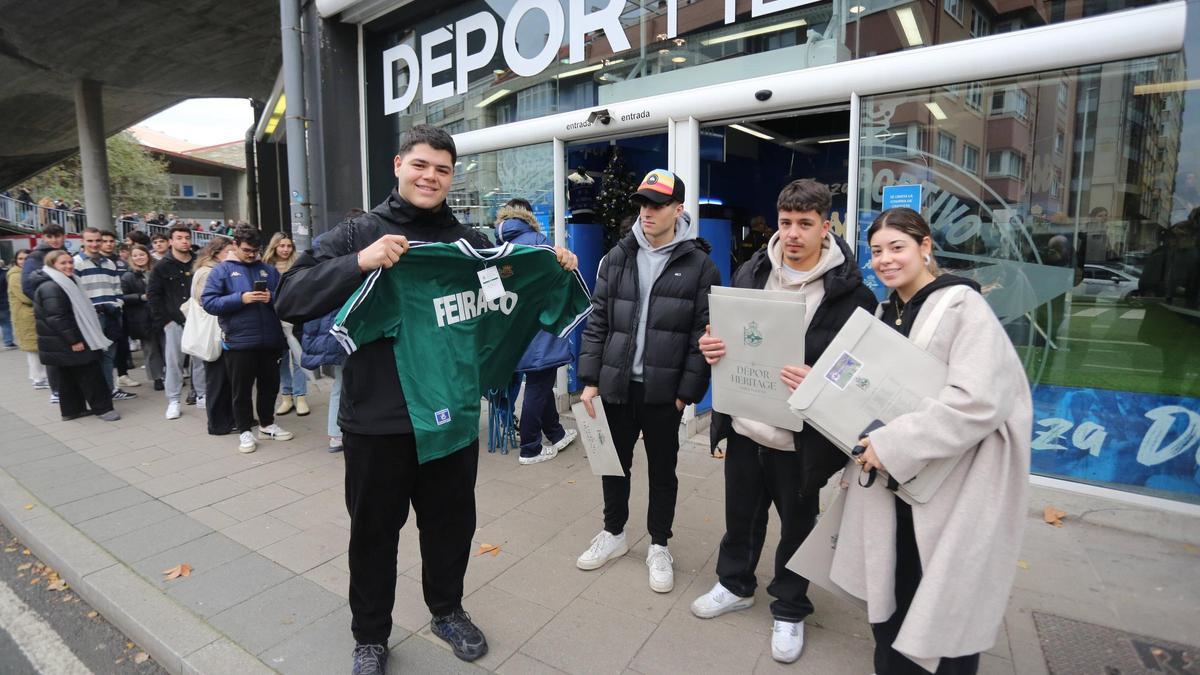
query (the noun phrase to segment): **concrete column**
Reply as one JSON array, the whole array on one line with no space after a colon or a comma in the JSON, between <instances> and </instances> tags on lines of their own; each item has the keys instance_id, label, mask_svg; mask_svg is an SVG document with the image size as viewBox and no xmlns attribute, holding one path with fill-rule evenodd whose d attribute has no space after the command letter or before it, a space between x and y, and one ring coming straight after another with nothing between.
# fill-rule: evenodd
<instances>
[{"instance_id":1,"label":"concrete column","mask_svg":"<svg viewBox=\"0 0 1200 675\"><path fill-rule=\"evenodd\" d=\"M114 226L110 201L109 178L103 117L102 90L100 83L88 80L78 80L75 89L75 101L85 207L88 225L110 230Z\"/></svg>"}]
</instances>

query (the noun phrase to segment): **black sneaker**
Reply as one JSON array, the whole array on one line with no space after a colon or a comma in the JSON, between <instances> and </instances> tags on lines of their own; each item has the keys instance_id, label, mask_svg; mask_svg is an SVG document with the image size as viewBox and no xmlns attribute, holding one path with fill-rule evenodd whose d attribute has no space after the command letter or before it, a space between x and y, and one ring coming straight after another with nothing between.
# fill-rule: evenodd
<instances>
[{"instance_id":1,"label":"black sneaker","mask_svg":"<svg viewBox=\"0 0 1200 675\"><path fill-rule=\"evenodd\" d=\"M353 658L352 675L385 675L388 652L385 645L379 644L358 644L353 651Z\"/></svg>"},{"instance_id":2,"label":"black sneaker","mask_svg":"<svg viewBox=\"0 0 1200 675\"><path fill-rule=\"evenodd\" d=\"M111 396L112 400L127 400L137 398L137 394L120 389L114 389Z\"/></svg>"},{"instance_id":3,"label":"black sneaker","mask_svg":"<svg viewBox=\"0 0 1200 675\"><path fill-rule=\"evenodd\" d=\"M185 401L186 405L196 405L197 396L194 389L188 391Z\"/></svg>"},{"instance_id":4,"label":"black sneaker","mask_svg":"<svg viewBox=\"0 0 1200 675\"><path fill-rule=\"evenodd\" d=\"M431 628L433 634L449 643L455 655L463 661L473 661L487 654L488 650L486 639L478 627L474 625L468 613L461 608L449 614L441 617L432 617Z\"/></svg>"},{"instance_id":5,"label":"black sneaker","mask_svg":"<svg viewBox=\"0 0 1200 675\"><path fill-rule=\"evenodd\" d=\"M165 388L163 380L160 378L154 380L153 387L154 391L163 391Z\"/></svg>"}]
</instances>

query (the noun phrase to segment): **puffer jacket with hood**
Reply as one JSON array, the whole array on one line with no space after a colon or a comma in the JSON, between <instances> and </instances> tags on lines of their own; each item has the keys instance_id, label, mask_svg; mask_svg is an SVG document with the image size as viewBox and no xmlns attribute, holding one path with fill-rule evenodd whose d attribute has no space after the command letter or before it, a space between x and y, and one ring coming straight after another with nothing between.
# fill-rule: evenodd
<instances>
[{"instance_id":1,"label":"puffer jacket with hood","mask_svg":"<svg viewBox=\"0 0 1200 675\"><path fill-rule=\"evenodd\" d=\"M532 212L518 207L506 206L497 211L496 239L499 244L510 243L531 246L552 246L553 244L542 232L539 224ZM568 363L572 357L567 339L557 337L545 331L537 331L514 371L519 373L539 371L557 367Z\"/></svg>"},{"instance_id":2,"label":"puffer jacket with hood","mask_svg":"<svg viewBox=\"0 0 1200 675\"><path fill-rule=\"evenodd\" d=\"M710 371L697 345L708 321L708 296L710 287L721 282L719 269L708 254L712 247L697 237L697 227L686 212L677 220L675 238L668 244L653 249L646 240L639 219L628 235L612 248L601 263L593 295L593 312L583 333L577 374L582 383L598 387L604 402L626 403L630 381L640 380L645 386L644 401L648 404L673 403L677 398L688 404L698 401L706 394Z\"/></svg>"},{"instance_id":3,"label":"puffer jacket with hood","mask_svg":"<svg viewBox=\"0 0 1200 675\"><path fill-rule=\"evenodd\" d=\"M830 232L823 243L821 257L816 267L808 273L789 273L784 271L777 236L773 237L766 248L757 252L734 273L732 286L740 288L782 290L795 290L806 294L805 365L815 363L854 311L860 307L873 312L877 304L874 294L864 285L851 248L844 240ZM762 445L783 449L790 434L793 449L803 454L804 475L799 490L802 495L819 491L829 478L846 465L846 456L812 427L807 426L799 432L778 429L756 421L741 419L733 420L727 415L713 411L709 441L714 445L734 430Z\"/></svg>"}]
</instances>

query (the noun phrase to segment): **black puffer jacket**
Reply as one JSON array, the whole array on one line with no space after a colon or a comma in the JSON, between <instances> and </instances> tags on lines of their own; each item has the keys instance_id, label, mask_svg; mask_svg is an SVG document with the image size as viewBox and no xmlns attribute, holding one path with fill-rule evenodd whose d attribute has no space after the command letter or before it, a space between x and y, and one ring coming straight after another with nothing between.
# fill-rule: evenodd
<instances>
[{"instance_id":1,"label":"black puffer jacket","mask_svg":"<svg viewBox=\"0 0 1200 675\"><path fill-rule=\"evenodd\" d=\"M43 272L37 270L28 280L34 288L32 299L34 306L39 359L46 366L81 366L98 359L102 352L85 349L79 352L72 351L71 345L85 341L76 321L69 298L65 291L61 288Z\"/></svg>"},{"instance_id":2,"label":"black puffer jacket","mask_svg":"<svg viewBox=\"0 0 1200 675\"><path fill-rule=\"evenodd\" d=\"M707 391L710 370L698 348L698 340L708 321L708 296L710 287L721 282L719 270L708 254L711 247L703 239L691 239L680 243L671 253L669 260L651 289L643 361L644 401L649 404L673 403L677 398L689 404L701 400ZM582 336L577 375L583 384L599 387L601 397L605 402L622 403L628 400L639 318L638 242L631 232L606 255L599 271L593 295L593 310Z\"/></svg>"},{"instance_id":3,"label":"black puffer jacket","mask_svg":"<svg viewBox=\"0 0 1200 675\"><path fill-rule=\"evenodd\" d=\"M805 336L805 363L811 365L817 361L851 315L859 306L873 313L877 304L875 296L864 284L852 250L846 242L834 235L834 239L845 257L844 264L823 274L824 296L811 320ZM800 494L810 494L820 490L832 475L845 466L847 456L814 429L807 425L802 431L794 434L795 450L802 453L804 470ZM766 285L773 268L767 250L762 248L737 270L733 277L732 286L739 288L763 289ZM714 447L717 442L732 433L731 418L727 415L713 411L710 429L710 441Z\"/></svg>"},{"instance_id":4,"label":"black puffer jacket","mask_svg":"<svg viewBox=\"0 0 1200 675\"><path fill-rule=\"evenodd\" d=\"M121 276L123 307L126 329L129 336L136 339L141 339L149 337L154 329L148 301L145 297L147 293L147 281L148 273L130 269Z\"/></svg>"},{"instance_id":5,"label":"black puffer jacket","mask_svg":"<svg viewBox=\"0 0 1200 675\"><path fill-rule=\"evenodd\" d=\"M475 248L490 247L487 238L476 230L460 224L445 206L435 211L424 210L407 203L394 189L388 200L367 213L344 221L318 239L315 250L305 251L282 278L275 299L275 310L280 319L299 325L340 308L366 277L358 268L357 253L386 234L404 235L411 241L450 242L465 238ZM345 359L338 423L343 430L358 434L383 435L412 433L412 426L397 369L393 338L383 338L361 346Z\"/></svg>"}]
</instances>

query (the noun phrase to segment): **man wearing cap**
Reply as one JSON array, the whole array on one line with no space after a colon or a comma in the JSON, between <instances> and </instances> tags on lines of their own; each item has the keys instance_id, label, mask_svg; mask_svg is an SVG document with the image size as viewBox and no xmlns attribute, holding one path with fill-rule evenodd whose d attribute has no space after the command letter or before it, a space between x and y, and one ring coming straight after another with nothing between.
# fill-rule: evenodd
<instances>
[{"instance_id":1,"label":"man wearing cap","mask_svg":"<svg viewBox=\"0 0 1200 675\"><path fill-rule=\"evenodd\" d=\"M629 516L630 474L634 447L640 434L644 437L649 485L647 528L651 538L646 559L651 589L665 594L673 589L673 559L667 547L675 511L678 482L675 472L678 449L678 427L684 407L706 395L710 371L697 345L708 320L708 295L710 287L721 282L719 270L708 254L711 246L697 237L697 225L683 208L684 183L676 174L658 168L647 174L633 197L640 213L630 232L602 259L593 295L593 310L582 338L577 377L586 385L581 398L590 415L595 418L593 401L598 395L604 403L610 430L625 476L603 476L604 527L577 561L579 569L594 570L629 551L624 528Z\"/></svg>"}]
</instances>

